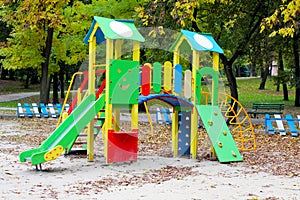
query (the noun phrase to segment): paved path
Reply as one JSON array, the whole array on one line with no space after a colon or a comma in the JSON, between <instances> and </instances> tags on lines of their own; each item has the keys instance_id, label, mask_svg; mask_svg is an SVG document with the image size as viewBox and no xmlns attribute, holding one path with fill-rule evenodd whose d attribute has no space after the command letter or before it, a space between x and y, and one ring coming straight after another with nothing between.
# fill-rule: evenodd
<instances>
[{"instance_id":1,"label":"paved path","mask_svg":"<svg viewBox=\"0 0 300 200\"><path fill-rule=\"evenodd\" d=\"M16 100L32 96L37 95L40 93L38 92L28 92L24 93L16 93L12 94L0 95L0 102L4 102L9 101Z\"/></svg>"}]
</instances>

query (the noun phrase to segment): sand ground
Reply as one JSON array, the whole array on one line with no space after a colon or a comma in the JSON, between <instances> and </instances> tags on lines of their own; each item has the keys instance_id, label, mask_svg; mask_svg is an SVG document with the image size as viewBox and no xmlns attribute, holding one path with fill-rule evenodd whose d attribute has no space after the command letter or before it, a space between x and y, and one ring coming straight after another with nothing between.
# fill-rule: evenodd
<instances>
[{"instance_id":1,"label":"sand ground","mask_svg":"<svg viewBox=\"0 0 300 200\"><path fill-rule=\"evenodd\" d=\"M62 156L51 162L43 164L44 171L36 171L34 166L28 163L20 163L18 156L20 152L35 147L18 141L8 141L3 137L10 135L26 136L30 131L23 128L22 121L9 122L0 118L0 128L1 132L0 141L0 167L1 173L0 180L1 186L0 199L109 199L118 200L145 199L188 200L213 199L300 199L300 176L277 176L257 170L255 166L251 167L244 162L228 164L221 164L216 161L190 159L183 157L179 158L165 157L157 155L139 155L138 162L106 165L102 152L103 148L100 143L96 143L96 153L94 162L88 162L85 156Z\"/></svg>"}]
</instances>

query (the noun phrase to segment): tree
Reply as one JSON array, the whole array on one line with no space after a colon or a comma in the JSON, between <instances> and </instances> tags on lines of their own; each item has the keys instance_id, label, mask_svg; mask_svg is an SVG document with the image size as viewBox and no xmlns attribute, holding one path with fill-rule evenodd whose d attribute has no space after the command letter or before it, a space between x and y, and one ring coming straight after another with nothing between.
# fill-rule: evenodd
<instances>
[{"instance_id":1,"label":"tree","mask_svg":"<svg viewBox=\"0 0 300 200\"><path fill-rule=\"evenodd\" d=\"M133 15L134 9L139 3L134 0L127 1L113 0L104 1L78 0L65 1L59 0L47 0L43 1L35 0L26 0L21 1L5 0L0 1L2 6L0 15L3 20L13 28L7 43L7 48L1 48L0 52L5 58L2 62L5 68L10 70L34 68L38 70L41 77L40 98L40 102L49 103L50 75L57 76L53 74L59 72L60 81L62 85L61 95L63 93L64 74L72 67L76 67L75 72L88 54L88 46L83 43L83 39L91 23L91 17L95 15L117 18L129 18Z\"/></svg>"},{"instance_id":2,"label":"tree","mask_svg":"<svg viewBox=\"0 0 300 200\"><path fill-rule=\"evenodd\" d=\"M41 103L49 103L49 91L47 86L48 80L48 70L50 62L50 57L52 49L52 43L55 29L61 27L62 23L62 10L68 1L54 0L47 0L43 1L35 0L25 0L16 5L15 1L1 1L2 6L1 15L2 19L8 23L12 28L11 38L8 39L8 48L2 48L0 53L6 57L3 63L4 67L8 69L41 68L41 76L40 99Z\"/></svg>"},{"instance_id":3,"label":"tree","mask_svg":"<svg viewBox=\"0 0 300 200\"><path fill-rule=\"evenodd\" d=\"M138 16L143 24L146 26L152 26L157 29L160 26L165 26L169 28L176 29L183 28L198 32L211 32L216 40L224 50L225 54L220 55L227 77L230 88L231 94L234 98L238 99L238 93L236 80L233 71L233 64L237 58L248 53L248 46L251 40L254 40L255 35L259 34L260 23L263 18L266 17L270 8L270 3L265 1L245 0L233 1L221 0L217 1L213 0L191 0L169 1L161 0L159 1L148 1L141 7L137 8Z\"/></svg>"},{"instance_id":4,"label":"tree","mask_svg":"<svg viewBox=\"0 0 300 200\"><path fill-rule=\"evenodd\" d=\"M265 18L261 24L261 33L266 29L271 29L272 31L269 37L273 37L278 34L284 37L291 37L293 42L292 46L294 59L294 67L296 87L295 98L295 106L300 108L300 78L299 43L298 41L300 36L299 29L299 21L300 5L300 1L296 0L282 0L282 4L277 8L271 16Z\"/></svg>"}]
</instances>

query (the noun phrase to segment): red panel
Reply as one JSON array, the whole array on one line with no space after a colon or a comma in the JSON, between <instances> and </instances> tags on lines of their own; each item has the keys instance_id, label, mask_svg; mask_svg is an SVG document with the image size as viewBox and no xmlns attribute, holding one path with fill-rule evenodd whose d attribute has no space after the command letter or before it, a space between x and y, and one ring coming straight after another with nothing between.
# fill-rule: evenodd
<instances>
[{"instance_id":1,"label":"red panel","mask_svg":"<svg viewBox=\"0 0 300 200\"><path fill-rule=\"evenodd\" d=\"M109 130L108 133L108 147L107 154L108 158L108 163L121 162L135 161L137 160L138 140L138 132L137 130L132 132L116 132L113 130Z\"/></svg>"},{"instance_id":2,"label":"red panel","mask_svg":"<svg viewBox=\"0 0 300 200\"><path fill-rule=\"evenodd\" d=\"M150 83L151 78L150 75L151 69L150 71L150 66L144 65L142 68L142 86L141 91L142 95L147 96L150 94L151 84L150 86L151 81Z\"/></svg>"}]
</instances>

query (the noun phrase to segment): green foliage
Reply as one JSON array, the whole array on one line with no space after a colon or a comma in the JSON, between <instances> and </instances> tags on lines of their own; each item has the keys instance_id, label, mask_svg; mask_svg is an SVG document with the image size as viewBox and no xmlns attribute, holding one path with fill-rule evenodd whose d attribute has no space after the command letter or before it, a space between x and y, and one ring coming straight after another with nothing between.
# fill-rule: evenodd
<instances>
[{"instance_id":1,"label":"green foliage","mask_svg":"<svg viewBox=\"0 0 300 200\"><path fill-rule=\"evenodd\" d=\"M278 74L278 76L273 76L272 79L274 81L274 85L285 84L287 84L291 86L292 87L296 86L295 85L293 79L293 75L294 73L290 71L279 71Z\"/></svg>"},{"instance_id":2,"label":"green foliage","mask_svg":"<svg viewBox=\"0 0 300 200\"><path fill-rule=\"evenodd\" d=\"M3 6L0 14L3 20L12 27L11 38L8 39L7 44L7 48L3 48L0 50L0 54L6 58L2 62L4 67L7 69L19 69L34 68L41 69L42 62L45 62L44 51L46 44L47 28L54 28L55 30L62 26L63 16L62 10L69 1L54 0L56 1L48 0L42 2L37 0L24 0L17 5L14 3ZM14 5L12 10L12 5Z\"/></svg>"},{"instance_id":3,"label":"green foliage","mask_svg":"<svg viewBox=\"0 0 300 200\"><path fill-rule=\"evenodd\" d=\"M83 61L86 57L88 53L88 46L83 43L83 39L90 26L92 16L98 15L106 17L117 18L131 18L134 13L134 9L138 4L136 0L124 1L111 0L107 1L100 0L94 1L90 4L85 4L81 1L72 1L72 4L68 4L69 1L55 0L38 1L39 0L25 0L17 4L14 2L0 1L4 5L1 10L1 18L14 28L7 43L8 47L0 49L0 54L7 58L2 61L4 67L8 69L19 69L32 67L41 70L41 64L45 61L43 53L46 43L47 28L51 27L54 28L54 34L52 46L49 72L51 73L59 71L59 63L62 62L68 65L75 65Z\"/></svg>"},{"instance_id":4,"label":"green foliage","mask_svg":"<svg viewBox=\"0 0 300 200\"><path fill-rule=\"evenodd\" d=\"M268 28L272 30L271 34L270 32L270 37L272 37L276 35L277 34L284 36L282 37L292 36L292 38L294 34L298 29L299 31L299 19L300 5L300 1L298 0L282 0L282 4L277 8L271 16L265 18L262 23L261 26L261 32Z\"/></svg>"}]
</instances>

